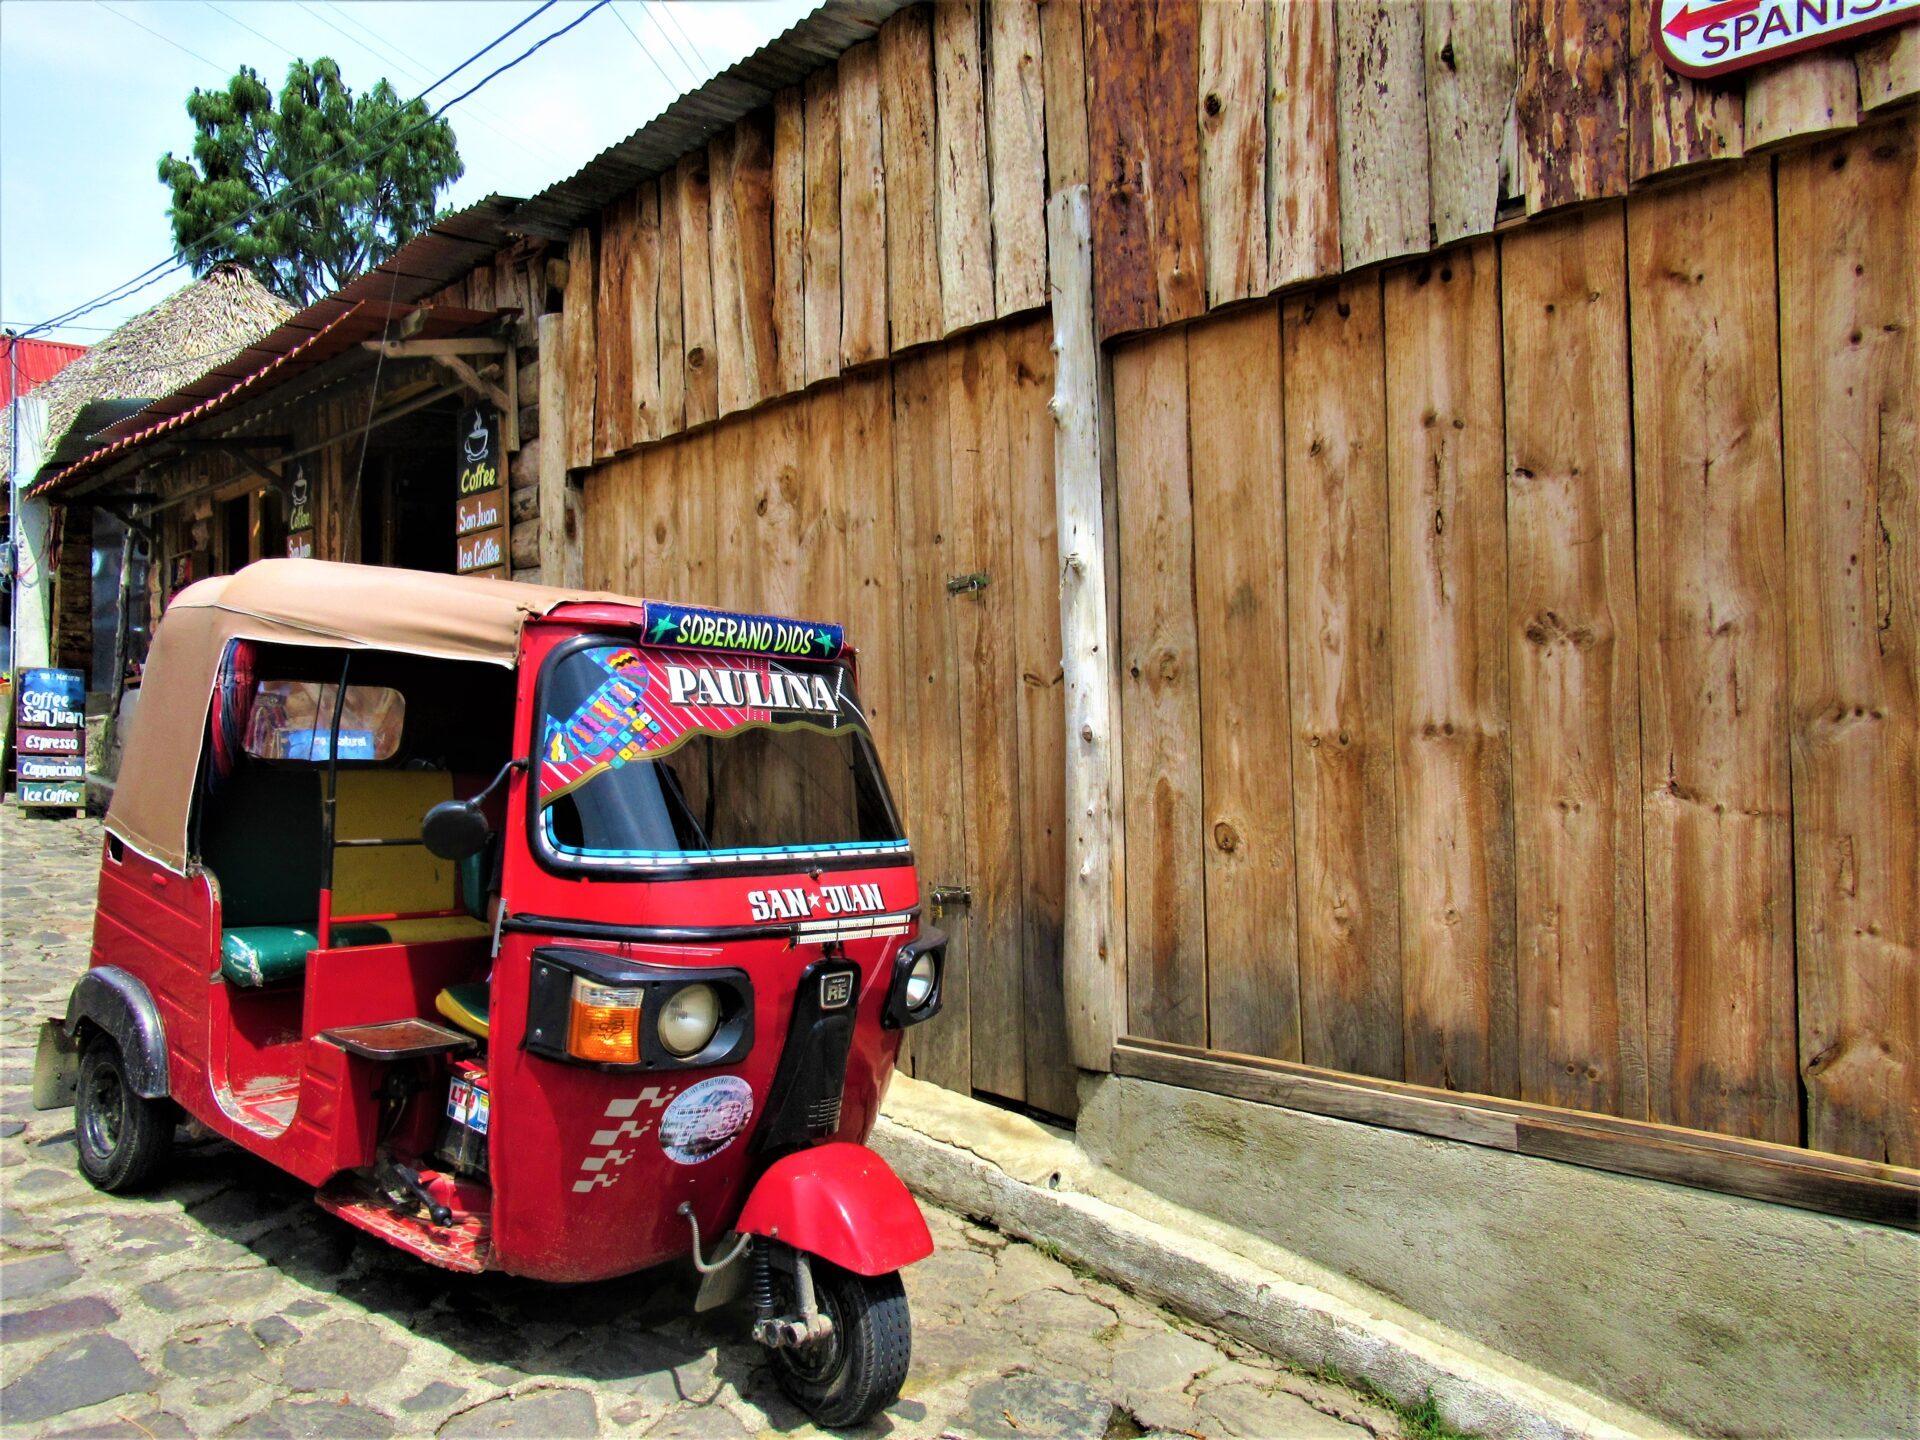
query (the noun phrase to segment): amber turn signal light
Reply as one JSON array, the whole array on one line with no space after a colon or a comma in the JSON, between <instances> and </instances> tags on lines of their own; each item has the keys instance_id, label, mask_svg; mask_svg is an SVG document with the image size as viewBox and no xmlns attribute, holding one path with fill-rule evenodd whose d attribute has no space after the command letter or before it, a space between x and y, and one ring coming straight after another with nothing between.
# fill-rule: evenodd
<instances>
[{"instance_id":1,"label":"amber turn signal light","mask_svg":"<svg viewBox=\"0 0 1920 1440\"><path fill-rule=\"evenodd\" d=\"M634 1064L640 1060L640 1026L643 990L637 988L599 986L579 977L573 978L568 1033L568 1052L578 1059L599 1063Z\"/></svg>"}]
</instances>

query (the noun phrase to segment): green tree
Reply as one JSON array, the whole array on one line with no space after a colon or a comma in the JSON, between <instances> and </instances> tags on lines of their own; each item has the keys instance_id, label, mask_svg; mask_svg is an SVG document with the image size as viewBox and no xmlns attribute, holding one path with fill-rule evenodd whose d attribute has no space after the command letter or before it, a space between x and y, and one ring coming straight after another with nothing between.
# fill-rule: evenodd
<instances>
[{"instance_id":1,"label":"green tree","mask_svg":"<svg viewBox=\"0 0 1920 1440\"><path fill-rule=\"evenodd\" d=\"M356 99L331 58L294 61L278 99L251 67L242 67L223 91L194 89L185 106L197 130L190 159L167 153L158 164L158 179L172 190L170 218L176 252L198 275L224 260L243 264L272 292L301 307L375 266L434 220L436 194L463 174L453 131L420 101L403 101L384 78Z\"/></svg>"}]
</instances>

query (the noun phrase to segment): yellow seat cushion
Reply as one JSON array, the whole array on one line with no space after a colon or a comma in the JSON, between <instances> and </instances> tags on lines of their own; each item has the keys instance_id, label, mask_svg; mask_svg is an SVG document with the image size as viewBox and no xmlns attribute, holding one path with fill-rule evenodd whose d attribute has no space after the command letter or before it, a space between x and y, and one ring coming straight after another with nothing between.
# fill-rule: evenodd
<instances>
[{"instance_id":1,"label":"yellow seat cushion","mask_svg":"<svg viewBox=\"0 0 1920 1440\"><path fill-rule=\"evenodd\" d=\"M486 922L466 916L449 917L379 922L379 928L387 932L392 942L409 943L455 939L487 939L492 933Z\"/></svg>"},{"instance_id":2,"label":"yellow seat cushion","mask_svg":"<svg viewBox=\"0 0 1920 1440\"><path fill-rule=\"evenodd\" d=\"M490 993L486 982L478 982L447 987L439 992L436 998L436 1008L439 1013L458 1027L482 1039L489 1038Z\"/></svg>"},{"instance_id":3,"label":"yellow seat cushion","mask_svg":"<svg viewBox=\"0 0 1920 1440\"><path fill-rule=\"evenodd\" d=\"M422 843L368 847L335 844L332 912L343 915L396 914L452 909L460 904L456 883L457 863L433 855ZM453 777L446 771L342 771L338 778L335 840L396 839L418 840L424 815L432 806L453 797Z\"/></svg>"}]
</instances>

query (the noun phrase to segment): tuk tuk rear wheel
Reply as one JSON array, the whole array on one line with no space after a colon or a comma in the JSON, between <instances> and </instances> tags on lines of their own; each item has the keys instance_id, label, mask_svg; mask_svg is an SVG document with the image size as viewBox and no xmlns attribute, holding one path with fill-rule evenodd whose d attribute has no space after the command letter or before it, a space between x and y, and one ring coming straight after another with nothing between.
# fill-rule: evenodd
<instances>
[{"instance_id":1,"label":"tuk tuk rear wheel","mask_svg":"<svg viewBox=\"0 0 1920 1440\"><path fill-rule=\"evenodd\" d=\"M152 1181L171 1153L175 1114L170 1101L142 1098L131 1085L119 1045L106 1033L95 1033L87 1042L81 1060L75 1104L75 1135L79 1171L93 1186L113 1194L139 1189Z\"/></svg>"},{"instance_id":2,"label":"tuk tuk rear wheel","mask_svg":"<svg viewBox=\"0 0 1920 1440\"><path fill-rule=\"evenodd\" d=\"M830 1337L801 1349L772 1349L769 1356L775 1379L783 1393L822 1426L839 1429L860 1425L896 1399L907 1375L912 1354L908 1300L898 1271L875 1277L860 1276L812 1256L811 1266L819 1309L834 1323Z\"/></svg>"}]
</instances>

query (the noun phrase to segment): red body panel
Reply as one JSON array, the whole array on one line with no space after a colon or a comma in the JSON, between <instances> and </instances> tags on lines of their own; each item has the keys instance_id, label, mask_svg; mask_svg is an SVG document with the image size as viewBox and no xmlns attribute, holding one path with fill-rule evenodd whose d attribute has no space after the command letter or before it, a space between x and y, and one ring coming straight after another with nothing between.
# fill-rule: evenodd
<instances>
[{"instance_id":1,"label":"red body panel","mask_svg":"<svg viewBox=\"0 0 1920 1440\"><path fill-rule=\"evenodd\" d=\"M932 1245L914 1202L882 1162L864 1149L901 1041L880 1023L895 954L912 933L845 940L835 955L861 967L856 1019L836 1140L767 1167L750 1149L786 1043L799 975L826 951L773 933L706 946L542 936L535 917L626 927L742 928L754 923L748 892L860 884L878 887L884 914L913 910L919 886L911 861L876 867L673 879L562 875L542 867L527 845L528 776L519 770L507 782L502 819L504 907L526 928L505 930L491 960L484 939L313 951L302 979L261 990L235 990L219 976L220 904L205 875L178 876L128 850L104 860L92 963L124 967L148 985L163 1013L174 1097L192 1118L317 1187L373 1162L379 1149L400 1157L427 1158L441 1116L430 1090L397 1125L384 1125L378 1090L389 1068L315 1038L326 1028L434 1014L434 996L447 984L490 978L490 1209L481 1239L458 1262L554 1281L585 1281L622 1275L687 1254L692 1234L676 1207L689 1201L705 1235L734 1229L749 1198L790 1243L815 1234L827 1259L868 1274L926 1255ZM621 1073L542 1058L523 1048L533 952L546 944L601 951L653 966L744 969L753 987L754 1045L736 1065ZM677 1158L661 1140L661 1122L686 1090L722 1074L744 1081L753 1109L745 1128L711 1153ZM544 656L583 627L634 626L638 610L615 606L573 607L558 621L527 623L517 689L515 735L531 734L536 678ZM384 1224L342 1198L331 1207L441 1265L451 1262L434 1246L410 1240L418 1226Z\"/></svg>"},{"instance_id":2,"label":"red body panel","mask_svg":"<svg viewBox=\"0 0 1920 1440\"><path fill-rule=\"evenodd\" d=\"M879 1156L861 1144L830 1143L788 1155L770 1167L757 1183L734 1228L742 1232L776 1239L868 1277L890 1273L933 1253L932 1237L910 1192Z\"/></svg>"}]
</instances>

